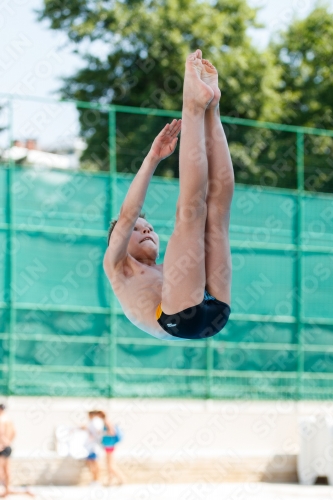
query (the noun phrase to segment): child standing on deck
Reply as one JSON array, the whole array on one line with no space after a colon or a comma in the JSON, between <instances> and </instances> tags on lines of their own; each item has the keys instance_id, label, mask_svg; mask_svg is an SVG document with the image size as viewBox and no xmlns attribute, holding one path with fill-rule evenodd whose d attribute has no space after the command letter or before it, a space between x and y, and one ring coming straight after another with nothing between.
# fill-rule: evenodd
<instances>
[{"instance_id":1,"label":"child standing on deck","mask_svg":"<svg viewBox=\"0 0 333 500\"><path fill-rule=\"evenodd\" d=\"M121 208L118 220L112 223L109 232L109 244L104 259L104 269L128 319L139 328L161 340L200 339L210 337L221 331L229 319L231 296L231 260L228 234L231 202L234 188L234 175L227 143L220 119L219 104L221 93L218 87L218 75L216 69L209 61L202 59L202 52L198 50L187 57L184 80L182 120L174 120L163 129L155 139L149 152L131 185ZM179 179L180 192L177 204L175 228L168 243L163 264L157 265L159 239L152 226L141 213L150 180L159 162L173 153L176 147L181 127Z\"/></svg>"}]
</instances>

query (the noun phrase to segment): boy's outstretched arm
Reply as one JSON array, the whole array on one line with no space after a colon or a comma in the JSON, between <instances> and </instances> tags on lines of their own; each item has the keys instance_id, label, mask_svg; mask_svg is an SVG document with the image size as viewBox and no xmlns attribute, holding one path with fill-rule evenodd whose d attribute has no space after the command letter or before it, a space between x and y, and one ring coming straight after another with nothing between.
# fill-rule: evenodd
<instances>
[{"instance_id":1,"label":"boy's outstretched arm","mask_svg":"<svg viewBox=\"0 0 333 500\"><path fill-rule=\"evenodd\" d=\"M135 224L142 209L150 180L159 162L173 153L176 147L181 125L181 120L173 120L171 124L167 124L155 139L149 152L138 172L132 182L121 208L119 217L110 238L109 246L104 259L104 266L109 272L118 267L126 257L128 244Z\"/></svg>"}]
</instances>

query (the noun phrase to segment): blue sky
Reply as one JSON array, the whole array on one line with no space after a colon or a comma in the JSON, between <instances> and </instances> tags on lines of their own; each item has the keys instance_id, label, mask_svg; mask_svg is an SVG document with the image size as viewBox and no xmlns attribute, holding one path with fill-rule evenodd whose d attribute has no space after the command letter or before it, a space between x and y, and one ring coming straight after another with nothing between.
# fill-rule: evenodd
<instances>
[{"instance_id":1,"label":"blue sky","mask_svg":"<svg viewBox=\"0 0 333 500\"><path fill-rule=\"evenodd\" d=\"M2 0L0 15L0 92L18 93L44 97L49 96L57 96L56 92L61 84L61 77L72 74L80 67L81 62L78 56L72 54L72 48L68 46L66 35L49 30L47 22L39 23L35 11L42 6L42 0ZM305 17L316 3L316 0L249 0L250 5L262 7L258 18L266 27L250 33L259 47L264 47L275 31L287 26L293 17ZM63 122L66 121L68 133L74 134L76 114L67 107L67 111L56 118L50 119L50 124L42 130L37 130L36 134L45 142L56 142L59 138L59 133L63 131ZM27 121L32 112L31 106L21 107L15 117L15 136L27 135L32 128ZM327 4L333 7L333 0L327 0Z\"/></svg>"}]
</instances>

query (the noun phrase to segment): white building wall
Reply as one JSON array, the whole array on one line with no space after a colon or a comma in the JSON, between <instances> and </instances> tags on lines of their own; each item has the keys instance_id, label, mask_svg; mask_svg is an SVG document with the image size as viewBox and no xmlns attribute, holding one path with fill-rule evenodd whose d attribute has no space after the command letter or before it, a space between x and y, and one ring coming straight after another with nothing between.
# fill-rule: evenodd
<instances>
[{"instance_id":1,"label":"white building wall","mask_svg":"<svg viewBox=\"0 0 333 500\"><path fill-rule=\"evenodd\" d=\"M107 412L111 421L119 425L125 437L118 448L118 455L145 457L187 456L192 457L229 455L237 457L247 455L255 456L294 455L298 453L298 416L319 414L333 415L333 403L329 402L227 402L204 400L184 400L102 399L84 398L10 397L1 399L7 406L8 414L14 422L17 430L17 436L13 445L15 456L29 455L40 456L54 453L54 433L57 426L63 424L80 426L85 424L87 411L94 409L101 409Z\"/></svg>"}]
</instances>

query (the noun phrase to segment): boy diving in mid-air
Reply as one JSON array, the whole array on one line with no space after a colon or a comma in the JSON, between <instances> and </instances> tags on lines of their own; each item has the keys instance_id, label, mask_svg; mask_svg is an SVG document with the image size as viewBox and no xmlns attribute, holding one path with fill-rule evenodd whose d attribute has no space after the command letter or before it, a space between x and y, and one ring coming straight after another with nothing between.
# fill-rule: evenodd
<instances>
[{"instance_id":1,"label":"boy diving in mid-air","mask_svg":"<svg viewBox=\"0 0 333 500\"><path fill-rule=\"evenodd\" d=\"M149 152L131 185L121 208L119 218L111 224L109 232L109 243L104 259L104 269L125 314L132 323L144 331L162 340L203 339L210 337L221 331L229 319L231 295L231 260L228 234L230 210L234 187L234 175L226 138L220 121L219 104L221 93L218 87L218 75L216 69L209 61L202 59L201 50L197 51L187 57L184 82L182 120L174 120L165 126L155 139ZM159 249L159 239L152 226L141 213L150 180L159 162L173 153L176 147L181 128L179 176L180 191L177 203L175 228L168 243L163 264L156 265Z\"/></svg>"}]
</instances>

